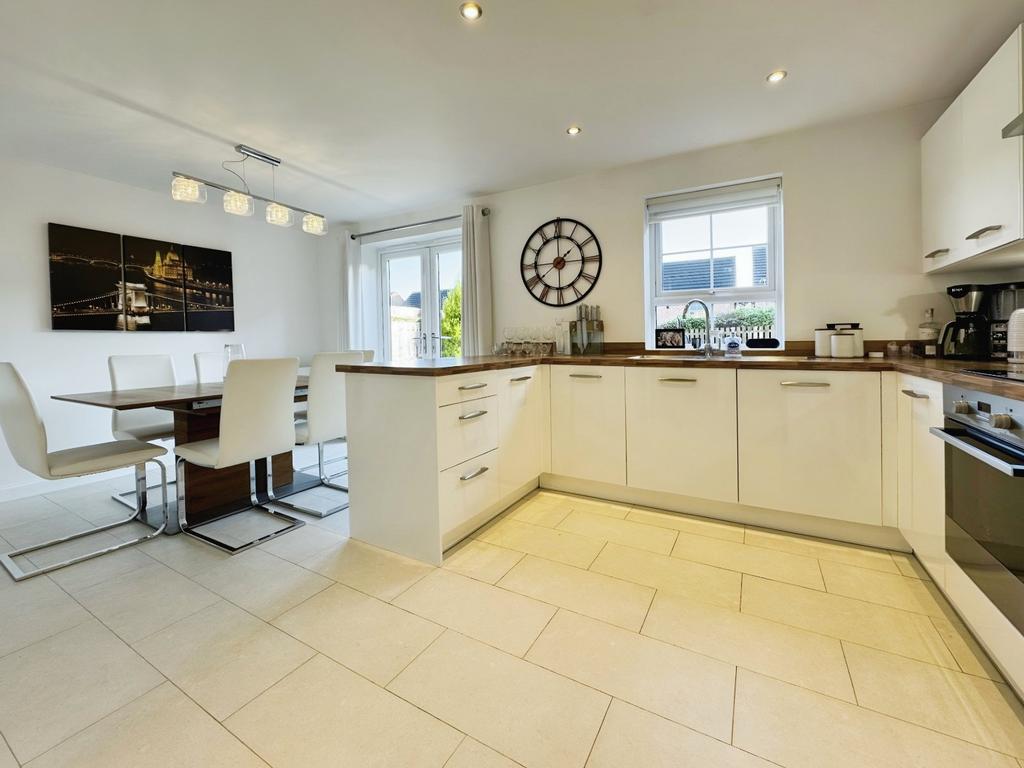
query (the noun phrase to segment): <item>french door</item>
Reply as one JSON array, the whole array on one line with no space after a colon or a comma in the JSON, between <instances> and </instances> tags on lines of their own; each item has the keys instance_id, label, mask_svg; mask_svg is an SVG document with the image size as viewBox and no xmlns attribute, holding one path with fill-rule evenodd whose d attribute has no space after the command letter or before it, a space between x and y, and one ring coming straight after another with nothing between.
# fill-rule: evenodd
<instances>
[{"instance_id":1,"label":"french door","mask_svg":"<svg viewBox=\"0 0 1024 768\"><path fill-rule=\"evenodd\" d=\"M460 241L442 241L433 244L382 251L380 255L381 263L383 336L385 358L394 361L461 356L461 288L462 282L461 245Z\"/></svg>"}]
</instances>

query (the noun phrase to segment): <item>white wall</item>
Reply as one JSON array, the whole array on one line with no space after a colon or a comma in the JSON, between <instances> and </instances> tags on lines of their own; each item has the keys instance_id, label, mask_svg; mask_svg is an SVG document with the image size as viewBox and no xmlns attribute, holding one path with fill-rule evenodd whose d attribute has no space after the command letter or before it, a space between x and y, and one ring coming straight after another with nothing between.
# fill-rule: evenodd
<instances>
[{"instance_id":1,"label":"white wall","mask_svg":"<svg viewBox=\"0 0 1024 768\"><path fill-rule=\"evenodd\" d=\"M248 356L294 355L306 359L319 350L337 348L338 252L327 238L315 238L296 228L282 229L267 225L257 217L242 219L224 214L214 193L204 207L177 203L165 195L59 169L9 160L4 162L0 212L0 360L14 362L30 385L47 426L51 450L111 439L109 411L50 400L52 394L110 389L106 360L110 354L167 353L173 355L180 381L194 381L193 352L221 350L226 342L244 342ZM230 250L233 254L235 333L142 333L50 331L47 222L70 225ZM0 439L0 496L16 494L18 485L36 485L36 478L18 467Z\"/></svg>"},{"instance_id":2,"label":"white wall","mask_svg":"<svg viewBox=\"0 0 1024 768\"><path fill-rule=\"evenodd\" d=\"M952 312L943 292L947 285L975 280L994 283L1011 275L991 273L926 277L921 274L919 140L946 104L933 102L833 124L804 129L758 140L672 156L536 186L482 197L475 202L491 207L492 262L496 334L505 327L549 325L569 311L547 308L529 297L518 273L523 242L538 225L557 216L577 218L593 229L602 243L604 259L601 277L587 302L601 305L608 341L640 341L644 338L643 271L644 199L650 195L779 173L783 174L785 247L785 319L788 339L813 339L813 329L828 321L860 320L869 339L914 338L925 308L935 306L939 320L951 319ZM366 230L401 222L393 216L385 222L361 222ZM458 211L459 202L429 211L436 215ZM419 212L409 214L404 221L428 218Z\"/></svg>"}]
</instances>

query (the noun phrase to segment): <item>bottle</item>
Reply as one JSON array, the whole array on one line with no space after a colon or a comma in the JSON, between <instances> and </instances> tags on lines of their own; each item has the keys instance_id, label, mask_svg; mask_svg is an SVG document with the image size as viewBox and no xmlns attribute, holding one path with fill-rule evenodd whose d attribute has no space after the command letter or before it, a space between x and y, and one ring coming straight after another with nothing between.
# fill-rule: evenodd
<instances>
[{"instance_id":1,"label":"bottle","mask_svg":"<svg viewBox=\"0 0 1024 768\"><path fill-rule=\"evenodd\" d=\"M938 325L934 320L934 308L925 309L924 320L918 327L918 339L924 342L924 357L933 358L937 356L937 344L940 330Z\"/></svg>"}]
</instances>

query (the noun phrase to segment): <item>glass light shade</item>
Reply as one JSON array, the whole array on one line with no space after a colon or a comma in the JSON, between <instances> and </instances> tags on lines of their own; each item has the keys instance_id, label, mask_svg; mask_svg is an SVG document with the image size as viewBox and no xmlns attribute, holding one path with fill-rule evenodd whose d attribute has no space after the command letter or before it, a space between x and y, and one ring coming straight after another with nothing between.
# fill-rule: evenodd
<instances>
[{"instance_id":1,"label":"glass light shade","mask_svg":"<svg viewBox=\"0 0 1024 768\"><path fill-rule=\"evenodd\" d=\"M241 216L252 216L254 212L254 200L251 196L235 191L225 191L223 198L223 207L224 211L230 214Z\"/></svg>"},{"instance_id":2,"label":"glass light shade","mask_svg":"<svg viewBox=\"0 0 1024 768\"><path fill-rule=\"evenodd\" d=\"M171 190L172 200L183 202L200 203L205 203L207 199L207 189L205 185L192 179L175 176L172 181Z\"/></svg>"},{"instance_id":3,"label":"glass light shade","mask_svg":"<svg viewBox=\"0 0 1024 768\"><path fill-rule=\"evenodd\" d=\"M269 203L266 208L266 221L271 224L284 227L291 227L294 223L293 211L290 209L277 203Z\"/></svg>"},{"instance_id":4,"label":"glass light shade","mask_svg":"<svg viewBox=\"0 0 1024 768\"><path fill-rule=\"evenodd\" d=\"M327 226L325 218L312 213L308 213L303 216L302 223L302 228L304 232L319 236L324 236L327 232Z\"/></svg>"}]
</instances>

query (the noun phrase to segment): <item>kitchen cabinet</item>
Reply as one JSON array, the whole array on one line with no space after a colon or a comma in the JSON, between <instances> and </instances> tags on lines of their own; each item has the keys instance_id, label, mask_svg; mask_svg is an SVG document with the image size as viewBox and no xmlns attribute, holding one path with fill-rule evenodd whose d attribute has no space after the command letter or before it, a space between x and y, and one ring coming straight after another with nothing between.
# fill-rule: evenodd
<instances>
[{"instance_id":1,"label":"kitchen cabinet","mask_svg":"<svg viewBox=\"0 0 1024 768\"><path fill-rule=\"evenodd\" d=\"M550 446L548 408L548 366L531 366L500 371L494 380L498 398L499 432L498 441L501 447L502 457L499 476L500 494L502 499L534 480L548 470Z\"/></svg>"},{"instance_id":2,"label":"kitchen cabinet","mask_svg":"<svg viewBox=\"0 0 1024 768\"><path fill-rule=\"evenodd\" d=\"M960 220L962 206L960 180L963 174L963 99L958 97L921 140L922 240L925 271L938 269L963 258L966 248Z\"/></svg>"},{"instance_id":3,"label":"kitchen cabinet","mask_svg":"<svg viewBox=\"0 0 1024 768\"><path fill-rule=\"evenodd\" d=\"M620 485L626 485L626 454L624 368L619 366L552 365L551 370L551 472L557 475Z\"/></svg>"},{"instance_id":4,"label":"kitchen cabinet","mask_svg":"<svg viewBox=\"0 0 1024 768\"><path fill-rule=\"evenodd\" d=\"M899 399L897 414L898 428L898 526L919 559L938 582L942 583L942 567L945 562L945 475L944 443L928 431L931 427L943 425L943 389L941 383L900 373L898 381Z\"/></svg>"},{"instance_id":5,"label":"kitchen cabinet","mask_svg":"<svg viewBox=\"0 0 1024 768\"><path fill-rule=\"evenodd\" d=\"M739 502L746 505L873 525L882 524L881 374L872 372L739 370L737 376L739 463Z\"/></svg>"},{"instance_id":6,"label":"kitchen cabinet","mask_svg":"<svg viewBox=\"0 0 1024 768\"><path fill-rule=\"evenodd\" d=\"M736 409L736 371L731 369L634 367L625 369L627 472L627 483L630 487L718 501L735 503L738 498Z\"/></svg>"},{"instance_id":7,"label":"kitchen cabinet","mask_svg":"<svg viewBox=\"0 0 1024 768\"><path fill-rule=\"evenodd\" d=\"M439 501L439 518L443 549L449 547L466 536L482 524L480 516L495 508L499 501L499 481L501 470L498 450L494 450L440 472L438 489Z\"/></svg>"}]
</instances>

